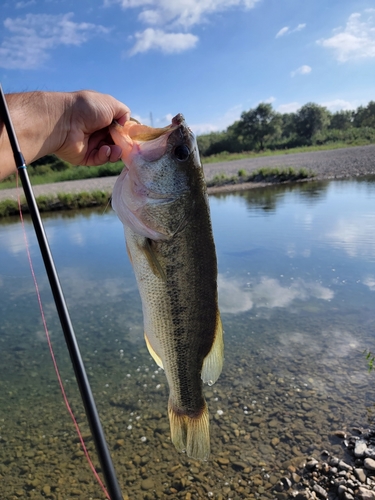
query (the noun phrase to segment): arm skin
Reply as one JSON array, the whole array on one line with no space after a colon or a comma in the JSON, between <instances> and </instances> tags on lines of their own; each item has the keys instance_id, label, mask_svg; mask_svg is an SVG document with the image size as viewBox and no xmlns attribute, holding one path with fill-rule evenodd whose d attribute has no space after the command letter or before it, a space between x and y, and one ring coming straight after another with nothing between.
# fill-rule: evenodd
<instances>
[{"instance_id":1,"label":"arm skin","mask_svg":"<svg viewBox=\"0 0 375 500\"><path fill-rule=\"evenodd\" d=\"M114 145L109 133L108 127L114 119L122 125L130 118L130 111L128 107L111 96L91 91L80 91L76 92L31 92L15 94L7 94L6 99L13 124L26 165L48 154L55 154L62 159L74 164L93 166L116 161L121 157L122 151L119 146ZM0 117L0 180L15 172L16 168L8 136L3 122Z\"/></svg>"}]
</instances>

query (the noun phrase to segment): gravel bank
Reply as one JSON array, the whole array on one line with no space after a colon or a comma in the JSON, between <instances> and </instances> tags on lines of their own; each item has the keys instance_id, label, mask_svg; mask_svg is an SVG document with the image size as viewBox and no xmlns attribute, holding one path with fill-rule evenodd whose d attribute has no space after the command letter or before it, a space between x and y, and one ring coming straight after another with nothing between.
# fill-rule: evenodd
<instances>
[{"instance_id":1,"label":"gravel bank","mask_svg":"<svg viewBox=\"0 0 375 500\"><path fill-rule=\"evenodd\" d=\"M291 166L297 169L304 167L314 172L317 179L341 178L375 174L375 145L365 146L313 152L254 158L205 165L204 170L208 181L218 174L234 175L242 168L249 173L261 167L284 167ZM52 195L60 193L74 193L99 190L111 192L115 181L116 177L99 178L40 185L33 187L35 196L46 195ZM17 199L17 189L8 189L0 191L0 201L7 199ZM238 185L226 187L226 189L238 189Z\"/></svg>"}]
</instances>

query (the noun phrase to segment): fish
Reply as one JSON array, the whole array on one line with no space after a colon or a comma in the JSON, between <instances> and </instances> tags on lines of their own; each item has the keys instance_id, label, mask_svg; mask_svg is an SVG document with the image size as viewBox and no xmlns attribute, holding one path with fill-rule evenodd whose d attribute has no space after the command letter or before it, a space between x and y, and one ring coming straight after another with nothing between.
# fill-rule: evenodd
<instances>
[{"instance_id":1,"label":"fish","mask_svg":"<svg viewBox=\"0 0 375 500\"><path fill-rule=\"evenodd\" d=\"M187 125L181 113L172 118L171 124L163 128L153 128L131 120L122 126L113 122L110 131L114 143L122 147L122 159L125 165L114 186L112 196L112 206L124 226L127 251L134 270L142 302L145 341L150 354L160 368L164 369L169 388L168 412L171 440L178 451L198 460L208 460L210 453L209 413L203 390L203 383L214 384L222 371L224 354L223 331L218 304L217 279L217 261L205 180L195 136Z\"/></svg>"}]
</instances>

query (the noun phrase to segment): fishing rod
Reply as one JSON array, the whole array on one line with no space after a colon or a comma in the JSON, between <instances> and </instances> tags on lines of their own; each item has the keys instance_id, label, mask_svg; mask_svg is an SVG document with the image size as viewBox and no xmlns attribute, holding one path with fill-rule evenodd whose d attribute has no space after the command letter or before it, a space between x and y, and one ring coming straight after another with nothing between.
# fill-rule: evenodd
<instances>
[{"instance_id":1,"label":"fishing rod","mask_svg":"<svg viewBox=\"0 0 375 500\"><path fill-rule=\"evenodd\" d=\"M62 328L83 402L105 481L111 500L124 500L120 489L99 416L85 369L62 290L38 208L28 175L24 157L20 149L1 84L0 85L0 115L3 119L9 138L13 153L15 162L22 184L42 256L59 317Z\"/></svg>"}]
</instances>

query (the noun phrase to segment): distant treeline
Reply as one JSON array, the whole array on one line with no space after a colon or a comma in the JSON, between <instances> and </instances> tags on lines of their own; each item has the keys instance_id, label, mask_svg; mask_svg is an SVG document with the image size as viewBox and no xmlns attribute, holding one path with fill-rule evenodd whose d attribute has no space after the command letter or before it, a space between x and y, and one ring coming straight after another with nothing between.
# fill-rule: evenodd
<instances>
[{"instance_id":1,"label":"distant treeline","mask_svg":"<svg viewBox=\"0 0 375 500\"><path fill-rule=\"evenodd\" d=\"M375 101L370 101L367 106L361 106L352 111L339 111L332 114L326 107L313 103L307 103L294 113L277 113L270 103L260 103L256 108L243 112L240 119L221 132L214 132L198 136L198 146L202 156L208 156L224 152L235 153L246 151L259 151L265 149L288 149L302 146L321 145L337 142L356 145L375 143Z\"/></svg>"},{"instance_id":2,"label":"distant treeline","mask_svg":"<svg viewBox=\"0 0 375 500\"><path fill-rule=\"evenodd\" d=\"M314 103L307 103L294 113L277 113L270 103L260 103L256 108L243 112L240 119L231 125L224 131L201 135L197 137L200 154L205 157L225 152L230 153L238 153L250 151L289 149L303 146L320 145L337 142L356 145L375 143L375 101L370 101L366 107L362 106L353 111L339 111L332 114L327 108ZM97 167L75 167L53 155L48 155L30 164L29 173L32 176L42 177L48 180L48 175L53 175L52 182L67 180L114 175L119 175L123 167L123 163L107 164Z\"/></svg>"}]
</instances>

